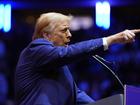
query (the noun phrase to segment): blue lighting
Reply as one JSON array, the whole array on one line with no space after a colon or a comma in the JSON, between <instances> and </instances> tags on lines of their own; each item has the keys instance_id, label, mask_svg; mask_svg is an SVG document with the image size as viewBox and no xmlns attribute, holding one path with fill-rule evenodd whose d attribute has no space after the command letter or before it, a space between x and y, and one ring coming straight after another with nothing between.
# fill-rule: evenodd
<instances>
[{"instance_id":1,"label":"blue lighting","mask_svg":"<svg viewBox=\"0 0 140 105\"><path fill-rule=\"evenodd\" d=\"M2 29L4 25L4 5L2 4L0 4L0 29Z\"/></svg>"},{"instance_id":2,"label":"blue lighting","mask_svg":"<svg viewBox=\"0 0 140 105\"><path fill-rule=\"evenodd\" d=\"M105 29L109 29L110 25L110 4L107 2L103 2L103 7L105 11L104 12L104 19L103 17L104 21L104 27Z\"/></svg>"},{"instance_id":3,"label":"blue lighting","mask_svg":"<svg viewBox=\"0 0 140 105\"><path fill-rule=\"evenodd\" d=\"M5 43L1 41L0 42L0 58L5 56L6 48Z\"/></svg>"},{"instance_id":4,"label":"blue lighting","mask_svg":"<svg viewBox=\"0 0 140 105\"><path fill-rule=\"evenodd\" d=\"M9 32L11 28L11 4L5 4L7 5L1 4L0 5L0 29L3 29L4 32Z\"/></svg>"},{"instance_id":5,"label":"blue lighting","mask_svg":"<svg viewBox=\"0 0 140 105\"><path fill-rule=\"evenodd\" d=\"M11 27L11 6L12 5L8 4L6 6L5 4L5 9L4 22L4 29L3 27L4 31L5 32L6 32L10 31Z\"/></svg>"},{"instance_id":6,"label":"blue lighting","mask_svg":"<svg viewBox=\"0 0 140 105\"><path fill-rule=\"evenodd\" d=\"M103 16L102 3L101 2L97 2L96 5L96 9L95 7L96 11L96 25L100 27L102 27L103 23L103 19L102 16L103 18L102 14Z\"/></svg>"},{"instance_id":7,"label":"blue lighting","mask_svg":"<svg viewBox=\"0 0 140 105\"><path fill-rule=\"evenodd\" d=\"M105 1L103 3L101 2L96 2L96 9L95 7L96 11L96 25L99 27L103 27L105 29L109 29L110 25L110 6L109 2Z\"/></svg>"}]
</instances>

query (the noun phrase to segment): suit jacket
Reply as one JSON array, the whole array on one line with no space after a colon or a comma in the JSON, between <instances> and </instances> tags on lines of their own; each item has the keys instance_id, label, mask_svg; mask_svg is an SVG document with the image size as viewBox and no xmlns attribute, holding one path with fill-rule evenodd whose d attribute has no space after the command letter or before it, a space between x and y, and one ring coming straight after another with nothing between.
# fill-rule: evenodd
<instances>
[{"instance_id":1,"label":"suit jacket","mask_svg":"<svg viewBox=\"0 0 140 105\"><path fill-rule=\"evenodd\" d=\"M95 101L89 97L86 93L78 89L68 68L66 65L76 60L84 57L89 56L99 50L103 51L103 43L102 39L98 39L85 41L70 45L66 47L67 46L54 46L53 43L45 39L41 38L33 41L21 52L18 63L16 68L15 77L15 97L17 105L81 105L93 102Z\"/></svg>"}]
</instances>

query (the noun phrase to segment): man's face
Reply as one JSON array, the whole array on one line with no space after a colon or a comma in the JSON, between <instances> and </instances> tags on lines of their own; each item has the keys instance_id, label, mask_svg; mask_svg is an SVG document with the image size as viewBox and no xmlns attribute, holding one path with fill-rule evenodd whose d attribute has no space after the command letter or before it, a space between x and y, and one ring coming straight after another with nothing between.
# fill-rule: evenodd
<instances>
[{"instance_id":1,"label":"man's face","mask_svg":"<svg viewBox=\"0 0 140 105\"><path fill-rule=\"evenodd\" d=\"M71 21L67 20L62 20L56 23L53 23L57 25L56 26L54 30L53 31L50 36L51 38L51 40L55 45L60 46L64 46L68 45L68 44L70 41L70 39L72 36L70 32L69 27L70 23L69 22Z\"/></svg>"}]
</instances>

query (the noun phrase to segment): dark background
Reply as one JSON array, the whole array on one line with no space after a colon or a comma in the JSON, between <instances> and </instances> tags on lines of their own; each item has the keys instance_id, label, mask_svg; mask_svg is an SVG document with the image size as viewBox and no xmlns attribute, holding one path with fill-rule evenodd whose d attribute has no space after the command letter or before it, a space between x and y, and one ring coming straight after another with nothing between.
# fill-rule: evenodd
<instances>
[{"instance_id":1,"label":"dark background","mask_svg":"<svg viewBox=\"0 0 140 105\"><path fill-rule=\"evenodd\" d=\"M0 102L5 102L5 105L14 105L14 75L15 69L18 59L20 52L30 43L31 39L33 33L36 20L42 13L47 12L59 12L67 15L71 14L74 16L88 16L92 17L94 23L91 28L86 29L82 29L75 31L71 31L73 36L71 40L71 44L82 41L94 38L105 37L127 29L133 29L140 28L140 0L110 0L111 8L111 24L109 29L105 30L96 26L95 21L95 0L35 0L17 0L7 1L1 0L0 3L5 3L9 2L12 6L12 27L9 33L5 33L0 29L0 90L1 88L0 95ZM87 92L88 95L97 100L110 96L114 94L123 93L123 90L121 86L118 82L107 69L106 69L94 59L91 57L86 59L75 62L69 65L72 73L79 88ZM101 52L98 54L113 64L107 64L118 76L123 83L124 84L132 85L140 87L140 44L140 34L137 34L135 42L128 44L118 44L110 46L108 50L104 52Z\"/></svg>"}]
</instances>

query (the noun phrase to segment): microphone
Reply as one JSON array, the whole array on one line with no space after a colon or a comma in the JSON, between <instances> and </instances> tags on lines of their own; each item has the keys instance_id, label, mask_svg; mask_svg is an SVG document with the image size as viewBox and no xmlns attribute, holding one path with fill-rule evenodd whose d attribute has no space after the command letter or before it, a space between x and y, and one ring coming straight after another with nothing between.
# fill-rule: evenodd
<instances>
[{"instance_id":1,"label":"microphone","mask_svg":"<svg viewBox=\"0 0 140 105\"><path fill-rule=\"evenodd\" d=\"M114 74L113 75L117 80L123 89L124 89L124 86L122 82L112 69L108 67L104 62L111 63L109 64L113 63L111 62L106 60L98 55L93 55L92 57L101 64L108 70L110 70L108 71L112 73L110 74ZM101 61L105 61L103 62Z\"/></svg>"},{"instance_id":2,"label":"microphone","mask_svg":"<svg viewBox=\"0 0 140 105\"><path fill-rule=\"evenodd\" d=\"M113 64L113 63L107 60L106 60L100 56L99 55L95 55L95 57L107 63L112 64Z\"/></svg>"}]
</instances>

